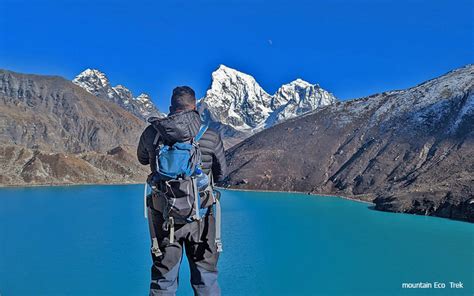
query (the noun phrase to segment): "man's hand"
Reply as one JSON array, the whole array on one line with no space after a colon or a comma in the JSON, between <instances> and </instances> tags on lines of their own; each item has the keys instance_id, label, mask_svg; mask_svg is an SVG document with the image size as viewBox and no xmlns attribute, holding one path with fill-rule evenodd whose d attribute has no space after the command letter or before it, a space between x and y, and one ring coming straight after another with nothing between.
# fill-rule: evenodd
<instances>
[{"instance_id":1,"label":"man's hand","mask_svg":"<svg viewBox=\"0 0 474 296\"><path fill-rule=\"evenodd\" d=\"M154 178L156 173L152 172L154 173L150 173L147 178L147 182L146 180L147 184L151 187L152 186L154 182Z\"/></svg>"}]
</instances>

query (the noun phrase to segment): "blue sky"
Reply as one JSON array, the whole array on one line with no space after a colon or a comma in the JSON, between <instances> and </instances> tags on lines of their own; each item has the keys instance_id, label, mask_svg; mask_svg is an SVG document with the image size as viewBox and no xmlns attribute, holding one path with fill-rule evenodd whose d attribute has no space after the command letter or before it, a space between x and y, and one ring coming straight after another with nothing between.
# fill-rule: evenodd
<instances>
[{"instance_id":1,"label":"blue sky","mask_svg":"<svg viewBox=\"0 0 474 296\"><path fill-rule=\"evenodd\" d=\"M210 74L221 63L253 75L266 91L273 93L281 85L299 77L320 85L342 99L355 98L383 91L408 87L474 61L474 5L472 0L396 0L262 1L258 0L224 1L190 1L136 0L132 1L90 0L0 0L0 67L20 72L60 75L70 79L86 68L96 68L105 72L113 84L125 84L137 95L141 92L150 93L161 109L166 109L172 88L177 85L191 85L201 97L210 84Z\"/></svg>"}]
</instances>

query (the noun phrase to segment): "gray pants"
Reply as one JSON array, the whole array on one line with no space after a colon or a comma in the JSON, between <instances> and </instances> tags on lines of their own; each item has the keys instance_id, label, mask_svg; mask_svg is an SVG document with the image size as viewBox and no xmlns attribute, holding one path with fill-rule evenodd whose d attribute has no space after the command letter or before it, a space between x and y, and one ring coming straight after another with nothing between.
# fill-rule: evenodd
<instances>
[{"instance_id":1,"label":"gray pants","mask_svg":"<svg viewBox=\"0 0 474 296\"><path fill-rule=\"evenodd\" d=\"M164 220L161 213L155 210L152 210L154 228L157 236L162 256L157 257L152 253L153 264L151 271L150 295L175 295L178 288L178 276L184 248L189 263L191 274L191 283L195 295L220 295L220 289L217 280L217 263L219 254L216 249L215 242L215 220L213 214L209 213L199 222L195 221L184 225L175 225L175 238L173 243L170 243L169 236L169 231L164 231L163 226Z\"/></svg>"}]
</instances>

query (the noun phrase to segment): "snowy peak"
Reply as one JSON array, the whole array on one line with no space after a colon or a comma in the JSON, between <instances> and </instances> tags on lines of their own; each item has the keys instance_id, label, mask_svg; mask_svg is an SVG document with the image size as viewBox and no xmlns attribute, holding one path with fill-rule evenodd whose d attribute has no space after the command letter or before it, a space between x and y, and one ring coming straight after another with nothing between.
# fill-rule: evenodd
<instances>
[{"instance_id":1,"label":"snowy peak","mask_svg":"<svg viewBox=\"0 0 474 296\"><path fill-rule=\"evenodd\" d=\"M138 96L138 97L134 98L139 109L140 114L143 114L145 118L151 117L152 116L161 117L165 117L166 115L158 110L152 101L151 97L147 94L143 93Z\"/></svg>"},{"instance_id":2,"label":"snowy peak","mask_svg":"<svg viewBox=\"0 0 474 296\"><path fill-rule=\"evenodd\" d=\"M255 79L249 75L234 69L228 67L224 65L220 65L217 70L212 73L212 82L217 84L228 83L235 83L239 82L243 85L254 86L259 86ZM212 85L211 88L212 90Z\"/></svg>"},{"instance_id":3,"label":"snowy peak","mask_svg":"<svg viewBox=\"0 0 474 296\"><path fill-rule=\"evenodd\" d=\"M149 104L153 102L151 102L151 97L147 94L144 93L140 94L137 98L136 96L136 100L137 100L145 104Z\"/></svg>"},{"instance_id":4,"label":"snowy peak","mask_svg":"<svg viewBox=\"0 0 474 296\"><path fill-rule=\"evenodd\" d=\"M74 78L72 82L81 87L90 93L100 98L111 101L140 118L144 120L152 116L163 117L165 115L159 111L147 94L142 94L135 98L130 90L126 87L122 85L111 86L108 77L102 72L95 69L87 69Z\"/></svg>"},{"instance_id":5,"label":"snowy peak","mask_svg":"<svg viewBox=\"0 0 474 296\"><path fill-rule=\"evenodd\" d=\"M212 73L212 82L211 87L207 92L205 97L201 100L200 104L208 110L213 121L229 124L240 130L250 130L262 126L272 110L270 108L271 96L263 90L253 77L249 75L230 68L220 64L219 68Z\"/></svg>"},{"instance_id":6,"label":"snowy peak","mask_svg":"<svg viewBox=\"0 0 474 296\"><path fill-rule=\"evenodd\" d=\"M268 102L264 100L271 96L266 92L263 89L252 76L228 67L224 65L220 65L219 68L212 73L212 80L211 89L208 90L208 93L217 93L226 92L228 93L234 90L237 91L245 91L245 93L240 93L247 96L240 98L242 101L255 99L261 101L265 104L268 104Z\"/></svg>"},{"instance_id":7,"label":"snowy peak","mask_svg":"<svg viewBox=\"0 0 474 296\"><path fill-rule=\"evenodd\" d=\"M273 110L277 110L268 123L269 126L275 122L279 122L311 111L323 106L329 105L336 102L336 98L330 93L319 86L319 84L312 84L299 78L291 82L280 87L273 97L271 106Z\"/></svg>"},{"instance_id":8,"label":"snowy peak","mask_svg":"<svg viewBox=\"0 0 474 296\"><path fill-rule=\"evenodd\" d=\"M101 95L103 90L110 88L110 84L108 79L104 73L98 70L94 69L86 69L74 78L72 82L81 87L85 89L89 92L95 95Z\"/></svg>"},{"instance_id":9,"label":"snowy peak","mask_svg":"<svg viewBox=\"0 0 474 296\"><path fill-rule=\"evenodd\" d=\"M96 69L91 69L89 68L78 74L74 80L75 81L91 81L91 82L95 81L96 84L100 84L103 86L107 86L109 85L109 81L105 74L102 72Z\"/></svg>"},{"instance_id":10,"label":"snowy peak","mask_svg":"<svg viewBox=\"0 0 474 296\"><path fill-rule=\"evenodd\" d=\"M125 101L129 101L133 99L133 96L130 90L127 88L121 85L116 85L118 86L112 87L112 88L119 97L125 102Z\"/></svg>"},{"instance_id":11,"label":"snowy peak","mask_svg":"<svg viewBox=\"0 0 474 296\"><path fill-rule=\"evenodd\" d=\"M292 85L296 86L303 87L303 88L312 86L312 84L300 78L297 78L297 79L287 84L288 85ZM317 84L315 85L319 87L319 85Z\"/></svg>"},{"instance_id":12,"label":"snowy peak","mask_svg":"<svg viewBox=\"0 0 474 296\"><path fill-rule=\"evenodd\" d=\"M265 91L252 76L228 67L222 64L212 74L211 88L207 91L206 95L200 102L200 110L206 110L210 117L211 121L217 122L238 131L246 133L253 133L282 121L313 110L319 107L334 103L336 99L333 95L319 87L301 79L297 79L283 86L272 96Z\"/></svg>"}]
</instances>

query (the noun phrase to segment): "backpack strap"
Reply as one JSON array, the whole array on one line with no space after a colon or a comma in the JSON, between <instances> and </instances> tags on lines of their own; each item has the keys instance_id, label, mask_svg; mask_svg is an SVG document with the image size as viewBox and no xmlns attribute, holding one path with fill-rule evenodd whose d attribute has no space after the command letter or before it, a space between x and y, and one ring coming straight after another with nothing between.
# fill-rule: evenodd
<instances>
[{"instance_id":1,"label":"backpack strap","mask_svg":"<svg viewBox=\"0 0 474 296\"><path fill-rule=\"evenodd\" d=\"M221 213L220 196L220 192L217 193L218 197L217 199L216 197L215 210L216 210L215 217L215 228L216 226L215 235L215 242L217 250L218 254L219 253L223 251L222 247L221 234Z\"/></svg>"},{"instance_id":2,"label":"backpack strap","mask_svg":"<svg viewBox=\"0 0 474 296\"><path fill-rule=\"evenodd\" d=\"M145 183L144 203L145 217L148 221L148 223L150 235L152 242L151 251L156 257L160 257L162 254L161 249L160 251L157 235L155 230L155 226L154 215L151 209L151 203L149 206L147 200L149 198L153 199L152 195L148 196L147 192L148 192L147 188L149 184Z\"/></svg>"},{"instance_id":3,"label":"backpack strap","mask_svg":"<svg viewBox=\"0 0 474 296\"><path fill-rule=\"evenodd\" d=\"M215 243L217 250L218 254L219 253L223 251L222 245L221 234L221 211L220 198L221 194L220 191L214 189L214 179L212 170L211 169L209 176L210 181L209 182L210 190L210 194L213 195L215 202L214 207L215 205Z\"/></svg>"},{"instance_id":4,"label":"backpack strap","mask_svg":"<svg viewBox=\"0 0 474 296\"><path fill-rule=\"evenodd\" d=\"M160 133L155 127L156 133L152 145L153 145L151 151L148 151L149 158L149 162L150 168L152 173L155 173L157 171L156 162L156 149L158 144L160 140Z\"/></svg>"},{"instance_id":5,"label":"backpack strap","mask_svg":"<svg viewBox=\"0 0 474 296\"><path fill-rule=\"evenodd\" d=\"M212 190L214 187L214 180L212 168L209 173L209 184L211 187Z\"/></svg>"},{"instance_id":6,"label":"backpack strap","mask_svg":"<svg viewBox=\"0 0 474 296\"><path fill-rule=\"evenodd\" d=\"M207 123L203 123L200 128L199 132L197 134L194 138L195 143L196 142L200 140L203 135L207 130L208 129L208 125Z\"/></svg>"},{"instance_id":7,"label":"backpack strap","mask_svg":"<svg viewBox=\"0 0 474 296\"><path fill-rule=\"evenodd\" d=\"M158 239L156 234L154 222L154 215L150 207L147 207L148 213L148 222L150 234L152 242L151 251L156 257L158 257L162 256L162 253L159 247Z\"/></svg>"},{"instance_id":8,"label":"backpack strap","mask_svg":"<svg viewBox=\"0 0 474 296\"><path fill-rule=\"evenodd\" d=\"M157 132L154 139L153 143L153 147L157 148L156 147L156 146L158 143L160 135L159 131L157 129Z\"/></svg>"},{"instance_id":9,"label":"backpack strap","mask_svg":"<svg viewBox=\"0 0 474 296\"><path fill-rule=\"evenodd\" d=\"M199 192L197 186L197 180L194 178L192 178L192 182L193 188L192 188L194 195L194 199L195 215L194 219L199 221L201 219L200 210L201 201Z\"/></svg>"}]
</instances>

